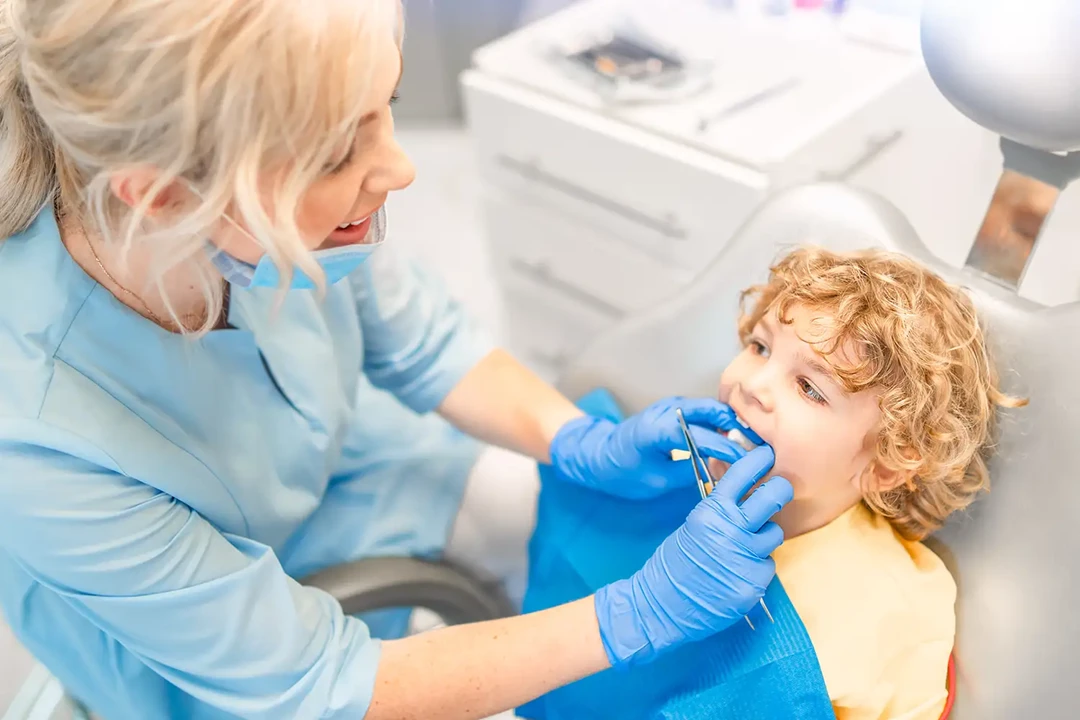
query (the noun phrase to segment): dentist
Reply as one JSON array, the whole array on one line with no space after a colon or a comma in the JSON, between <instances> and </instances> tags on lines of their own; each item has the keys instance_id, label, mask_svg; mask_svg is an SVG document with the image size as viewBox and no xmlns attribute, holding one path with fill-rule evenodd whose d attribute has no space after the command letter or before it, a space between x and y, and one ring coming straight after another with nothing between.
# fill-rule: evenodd
<instances>
[{"instance_id":1,"label":"dentist","mask_svg":"<svg viewBox=\"0 0 1080 720\"><path fill-rule=\"evenodd\" d=\"M485 341L438 286L384 245L386 196L410 184L414 170L395 142L390 106L401 71L401 6L392 0L0 0L0 418L0 606L17 635L72 693L104 718L480 718L607 667L632 665L730 626L756 603L775 572L769 555L783 537L769 517L792 497L787 481L773 479L739 502L773 464L768 447L745 453L712 428L733 428L731 409L712 401L668 399L619 425L583 416L560 394ZM371 555L452 553L484 442L554 465L563 480L638 499L693 485L691 469L671 463L669 451L681 444L674 409L682 408L704 453L735 463L715 492L632 578L604 588L594 597L541 613L382 642L327 595L293 579L339 563ZM502 542L491 517L471 517L478 564ZM535 486L506 477L499 492L518 494L506 507L532 507ZM527 538L527 520L512 529Z\"/></svg>"}]
</instances>

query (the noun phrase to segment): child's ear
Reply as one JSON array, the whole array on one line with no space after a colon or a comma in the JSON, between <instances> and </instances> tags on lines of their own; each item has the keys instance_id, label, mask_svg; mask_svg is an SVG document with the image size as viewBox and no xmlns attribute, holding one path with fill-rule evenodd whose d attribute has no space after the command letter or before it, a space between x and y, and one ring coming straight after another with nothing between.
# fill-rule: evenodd
<instances>
[{"instance_id":1,"label":"child's ear","mask_svg":"<svg viewBox=\"0 0 1080 720\"><path fill-rule=\"evenodd\" d=\"M887 467L878 460L874 460L868 470L869 479L873 489L880 493L888 492L906 484L913 478L915 472L908 470L895 470Z\"/></svg>"}]
</instances>

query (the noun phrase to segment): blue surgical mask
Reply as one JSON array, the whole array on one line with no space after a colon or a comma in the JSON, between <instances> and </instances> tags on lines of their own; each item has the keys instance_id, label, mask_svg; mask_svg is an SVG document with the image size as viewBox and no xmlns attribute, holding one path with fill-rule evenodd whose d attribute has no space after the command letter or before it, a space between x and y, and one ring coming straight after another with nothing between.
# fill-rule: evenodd
<instances>
[{"instance_id":1,"label":"blue surgical mask","mask_svg":"<svg viewBox=\"0 0 1080 720\"><path fill-rule=\"evenodd\" d=\"M381 207L372 217L367 237L362 243L312 252L313 257L323 270L328 286L337 283L360 267L377 248L381 246L385 238L385 210ZM211 261L229 283L248 288L279 288L281 278L277 267L269 255L264 255L255 266L239 260L215 247L211 247ZM314 289L316 284L299 269L295 267L289 289Z\"/></svg>"}]
</instances>

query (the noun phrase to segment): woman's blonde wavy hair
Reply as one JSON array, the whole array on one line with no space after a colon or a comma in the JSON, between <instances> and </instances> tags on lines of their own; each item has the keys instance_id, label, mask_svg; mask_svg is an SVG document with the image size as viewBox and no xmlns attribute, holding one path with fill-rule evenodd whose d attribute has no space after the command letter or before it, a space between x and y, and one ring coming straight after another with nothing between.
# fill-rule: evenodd
<instances>
[{"instance_id":1,"label":"woman's blonde wavy hair","mask_svg":"<svg viewBox=\"0 0 1080 720\"><path fill-rule=\"evenodd\" d=\"M906 481L893 489L880 492L867 483L862 494L867 506L887 518L902 537L917 541L939 528L950 514L969 505L979 492L988 488L987 460L994 446L996 410L1000 407L1020 407L1027 401L1002 394L978 316L968 296L916 262L897 254L875 250L840 254L811 246L792 251L771 268L768 283L745 290L739 328L744 343L762 316L773 311L782 322L791 323L788 311L797 305L829 316L836 331L818 348L849 393L871 388L879 392L880 422L876 440L877 463L902 475ZM855 363L837 361L841 357L849 360L850 353L834 353L840 347L854 351Z\"/></svg>"},{"instance_id":2,"label":"woman's blonde wavy hair","mask_svg":"<svg viewBox=\"0 0 1080 720\"><path fill-rule=\"evenodd\" d=\"M300 198L351 137L370 100L364 90L371 85L377 34L392 33L400 44L403 25L399 0L0 0L0 240L23 231L43 208L54 201L127 251L137 242L153 244L158 290L165 271L203 252L206 236L227 210L241 217L274 261L320 277L318 266L304 248L295 217ZM132 209L112 195L109 178L120 169L151 167L160 173L143 203ZM154 196L177 180L188 186L200 200L165 228L147 216ZM209 330L220 315L224 296L220 277L201 262L208 315L200 332ZM268 191L275 209L271 218L262 201Z\"/></svg>"}]
</instances>

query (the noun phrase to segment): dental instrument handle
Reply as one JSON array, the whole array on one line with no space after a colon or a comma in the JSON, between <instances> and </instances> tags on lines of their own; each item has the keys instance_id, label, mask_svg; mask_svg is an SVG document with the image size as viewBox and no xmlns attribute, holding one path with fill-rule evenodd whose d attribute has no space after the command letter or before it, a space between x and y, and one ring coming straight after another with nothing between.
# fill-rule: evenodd
<instances>
[{"instance_id":1,"label":"dental instrument handle","mask_svg":"<svg viewBox=\"0 0 1080 720\"><path fill-rule=\"evenodd\" d=\"M690 461L694 468L694 473L702 501L707 498L711 490L715 487L715 483L708 469L707 464L701 456L692 438L682 408L676 408L676 415L690 455ZM759 603L772 622L772 617L762 597ZM756 628L748 616L743 617L751 630L756 631Z\"/></svg>"}]
</instances>

